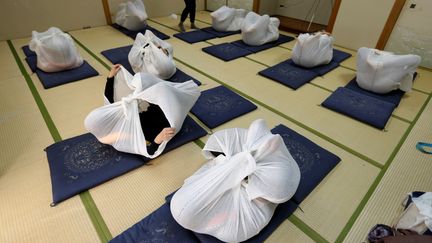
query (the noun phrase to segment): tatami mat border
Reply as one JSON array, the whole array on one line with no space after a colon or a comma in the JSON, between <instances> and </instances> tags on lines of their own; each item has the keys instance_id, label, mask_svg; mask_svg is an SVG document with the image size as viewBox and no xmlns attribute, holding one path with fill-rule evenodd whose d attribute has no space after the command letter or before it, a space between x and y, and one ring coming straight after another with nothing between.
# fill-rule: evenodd
<instances>
[{"instance_id":1,"label":"tatami mat border","mask_svg":"<svg viewBox=\"0 0 432 243\"><path fill-rule=\"evenodd\" d=\"M58 142L62 140L62 139L42 99L34 84L29 75L24 67L22 62L19 57L13 44L9 39L7 42L16 62L20 69L36 102L39 109L49 130L54 142ZM90 194L87 191L79 194L82 202L97 233L101 241L102 242L106 242L110 239L112 239L112 236L108 229L108 228L100 214Z\"/></svg>"},{"instance_id":2,"label":"tatami mat border","mask_svg":"<svg viewBox=\"0 0 432 243\"><path fill-rule=\"evenodd\" d=\"M426 101L422 106L420 110L413 121L410 125L400 141L387 161L375 180L364 197L351 217L348 221L346 225L342 230L337 239L336 242L343 242L343 241L359 216L366 204L369 200L375 190L392 162L396 155L399 151L402 145L417 122L420 116L431 99L432 95L430 93Z\"/></svg>"}]
</instances>

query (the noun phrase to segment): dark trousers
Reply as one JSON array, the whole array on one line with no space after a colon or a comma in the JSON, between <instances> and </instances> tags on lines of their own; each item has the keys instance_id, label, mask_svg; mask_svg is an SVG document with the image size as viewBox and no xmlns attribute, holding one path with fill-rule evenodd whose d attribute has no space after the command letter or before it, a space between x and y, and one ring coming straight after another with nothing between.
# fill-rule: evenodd
<instances>
[{"instance_id":1,"label":"dark trousers","mask_svg":"<svg viewBox=\"0 0 432 243\"><path fill-rule=\"evenodd\" d=\"M196 3L196 0L184 0L186 6L182 13L181 18L181 22L184 22L189 14L190 16L190 22L193 23L194 23L195 19Z\"/></svg>"}]
</instances>

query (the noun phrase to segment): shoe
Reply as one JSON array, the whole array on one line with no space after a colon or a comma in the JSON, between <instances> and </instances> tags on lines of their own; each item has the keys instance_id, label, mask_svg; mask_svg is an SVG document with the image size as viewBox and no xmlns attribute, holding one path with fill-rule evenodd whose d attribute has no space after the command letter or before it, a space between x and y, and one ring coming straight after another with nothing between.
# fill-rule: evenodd
<instances>
[{"instance_id":1,"label":"shoe","mask_svg":"<svg viewBox=\"0 0 432 243\"><path fill-rule=\"evenodd\" d=\"M191 29L198 29L198 27L193 23L191 23Z\"/></svg>"},{"instance_id":2,"label":"shoe","mask_svg":"<svg viewBox=\"0 0 432 243\"><path fill-rule=\"evenodd\" d=\"M181 32L185 32L185 29L183 23L179 23L178 26L179 27Z\"/></svg>"}]
</instances>

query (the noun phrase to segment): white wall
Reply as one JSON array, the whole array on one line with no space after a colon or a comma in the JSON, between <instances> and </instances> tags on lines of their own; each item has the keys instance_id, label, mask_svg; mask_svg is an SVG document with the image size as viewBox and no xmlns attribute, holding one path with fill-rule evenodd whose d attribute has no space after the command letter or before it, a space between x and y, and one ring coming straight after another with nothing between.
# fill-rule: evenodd
<instances>
[{"instance_id":1,"label":"white wall","mask_svg":"<svg viewBox=\"0 0 432 243\"><path fill-rule=\"evenodd\" d=\"M253 0L207 0L207 10L212 11L214 11L221 7L221 6L226 5L229 7L234 8L238 8L245 9L249 11L252 11L253 5Z\"/></svg>"},{"instance_id":2,"label":"white wall","mask_svg":"<svg viewBox=\"0 0 432 243\"><path fill-rule=\"evenodd\" d=\"M416 54L422 57L422 61L421 65L425 67L432 68L432 0L417 0L413 1L407 1L398 19L385 48L385 50L393 52L397 54ZM408 8L414 1L417 6L413 9Z\"/></svg>"},{"instance_id":3,"label":"white wall","mask_svg":"<svg viewBox=\"0 0 432 243\"><path fill-rule=\"evenodd\" d=\"M263 15L264 14L271 15L275 15L277 10L278 5L279 7L278 0L262 0L261 2L260 0L259 13L259 14Z\"/></svg>"},{"instance_id":4,"label":"white wall","mask_svg":"<svg viewBox=\"0 0 432 243\"><path fill-rule=\"evenodd\" d=\"M308 21L311 21L312 13L316 12L314 17L313 22L318 24L327 25L329 18L331 14L334 0L323 0L319 1L315 0L278 0L278 3L276 7L276 14L292 18ZM315 5L319 3L319 4L315 12Z\"/></svg>"},{"instance_id":5,"label":"white wall","mask_svg":"<svg viewBox=\"0 0 432 243\"><path fill-rule=\"evenodd\" d=\"M239 9L239 8L244 9L250 11L252 11L253 7L253 0L228 0L228 7Z\"/></svg>"},{"instance_id":6,"label":"white wall","mask_svg":"<svg viewBox=\"0 0 432 243\"><path fill-rule=\"evenodd\" d=\"M207 0L207 10L211 11L215 11L216 10L222 6L225 5L227 5L227 0Z\"/></svg>"},{"instance_id":7,"label":"white wall","mask_svg":"<svg viewBox=\"0 0 432 243\"><path fill-rule=\"evenodd\" d=\"M173 13L177 14L181 14L185 6L184 0L143 0L147 13L150 18L168 16ZM107 0L110 8L110 12L112 17L112 21L115 22L115 15L117 11L118 5L119 3L126 2L126 0ZM204 0L196 0L197 11L204 10Z\"/></svg>"},{"instance_id":8,"label":"white wall","mask_svg":"<svg viewBox=\"0 0 432 243\"><path fill-rule=\"evenodd\" d=\"M361 47L375 47L392 8L395 0L342 0L333 30L333 34L335 38L335 43L344 47L356 50Z\"/></svg>"},{"instance_id":9,"label":"white wall","mask_svg":"<svg viewBox=\"0 0 432 243\"><path fill-rule=\"evenodd\" d=\"M32 29L41 32L52 26L56 26L65 31L79 29L90 26L92 27L106 24L103 8L101 0L76 0L72 1L68 0L0 0L0 40L4 40L30 36Z\"/></svg>"}]
</instances>

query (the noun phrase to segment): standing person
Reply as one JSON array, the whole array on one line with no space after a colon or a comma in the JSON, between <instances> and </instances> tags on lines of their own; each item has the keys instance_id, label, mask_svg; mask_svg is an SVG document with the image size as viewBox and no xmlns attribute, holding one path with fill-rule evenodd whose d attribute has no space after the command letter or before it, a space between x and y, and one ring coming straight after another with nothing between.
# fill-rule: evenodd
<instances>
[{"instance_id":1,"label":"standing person","mask_svg":"<svg viewBox=\"0 0 432 243\"><path fill-rule=\"evenodd\" d=\"M184 0L186 6L182 13L180 22L178 25L182 33L183 31L184 33L185 29L183 24L189 14L191 24L191 28L193 29L197 29L197 28L194 23L195 19L196 4L196 0Z\"/></svg>"}]
</instances>

